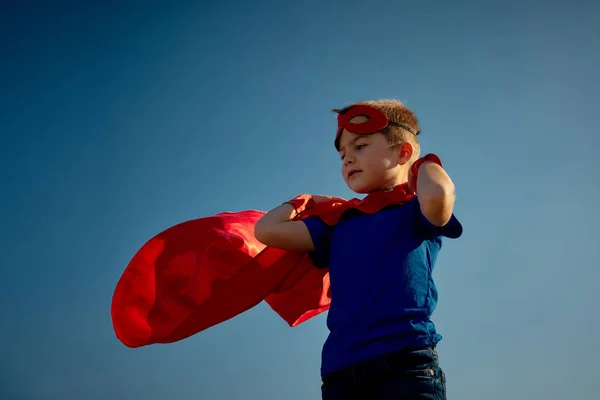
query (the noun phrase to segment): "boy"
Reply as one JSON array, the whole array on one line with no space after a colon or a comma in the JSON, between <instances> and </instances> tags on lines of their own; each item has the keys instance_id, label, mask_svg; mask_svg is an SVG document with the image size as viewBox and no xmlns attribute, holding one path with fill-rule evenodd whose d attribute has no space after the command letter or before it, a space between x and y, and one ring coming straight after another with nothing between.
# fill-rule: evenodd
<instances>
[{"instance_id":1,"label":"boy","mask_svg":"<svg viewBox=\"0 0 600 400\"><path fill-rule=\"evenodd\" d=\"M286 203L269 212L259 220L255 227L255 237L267 246L309 252L312 262L319 268L329 268L331 284L331 305L327 320L330 333L322 352L322 399L327 400L378 399L446 399L444 373L439 366L436 344L441 340L430 317L437 303L437 291L432 278L434 264L441 247L441 237L459 238L463 228L453 215L455 197L454 186L437 157L431 154L419 160L418 121L413 112L399 102L385 100L356 103L341 110L335 110L338 114L338 129L334 144L342 160L342 175L348 187L356 193L367 194L367 198L404 190L408 195L404 204L390 204L373 213L354 210L345 213L336 226L329 226L316 217L294 221L296 212L292 204ZM315 202L331 201L331 196L313 196Z\"/></svg>"}]
</instances>

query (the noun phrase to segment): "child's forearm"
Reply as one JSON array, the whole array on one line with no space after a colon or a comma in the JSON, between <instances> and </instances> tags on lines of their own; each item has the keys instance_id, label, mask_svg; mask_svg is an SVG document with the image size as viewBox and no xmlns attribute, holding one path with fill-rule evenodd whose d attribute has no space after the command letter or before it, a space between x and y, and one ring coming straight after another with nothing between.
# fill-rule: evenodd
<instances>
[{"instance_id":1,"label":"child's forearm","mask_svg":"<svg viewBox=\"0 0 600 400\"><path fill-rule=\"evenodd\" d=\"M254 233L257 240L268 246L286 250L311 251L315 250L311 235L306 224L302 221L292 221L297 215L313 205L325 202L345 202L343 198L329 196L310 194L312 195L301 195L294 199L275 208L267 213L255 224Z\"/></svg>"},{"instance_id":2,"label":"child's forearm","mask_svg":"<svg viewBox=\"0 0 600 400\"><path fill-rule=\"evenodd\" d=\"M295 216L296 211L293 205L289 203L284 203L265 214L257 223L257 225L270 226L270 225L282 223L291 221Z\"/></svg>"},{"instance_id":3,"label":"child's forearm","mask_svg":"<svg viewBox=\"0 0 600 400\"><path fill-rule=\"evenodd\" d=\"M449 222L452 216L455 199L455 188L452 181L444 169L438 164L431 162L425 162L419 168L417 182L417 194L423 215L434 225L439 226L443 226Z\"/></svg>"},{"instance_id":4,"label":"child's forearm","mask_svg":"<svg viewBox=\"0 0 600 400\"><path fill-rule=\"evenodd\" d=\"M265 245L285 250L314 251L314 245L308 229L304 223L300 221L291 221L296 215L295 207L291 204L285 203L267 213L255 224L254 231L255 238Z\"/></svg>"}]
</instances>

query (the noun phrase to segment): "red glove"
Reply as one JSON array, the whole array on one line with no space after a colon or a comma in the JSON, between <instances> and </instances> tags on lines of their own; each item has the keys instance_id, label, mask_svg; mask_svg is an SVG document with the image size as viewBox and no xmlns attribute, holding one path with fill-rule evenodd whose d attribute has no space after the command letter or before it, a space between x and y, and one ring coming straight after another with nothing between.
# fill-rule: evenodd
<instances>
[{"instance_id":1,"label":"red glove","mask_svg":"<svg viewBox=\"0 0 600 400\"><path fill-rule=\"evenodd\" d=\"M298 196L295 198L285 203L286 204L291 204L295 209L295 214L293 218L294 220L300 214L306 210L314 207L315 203L311 196L303 194Z\"/></svg>"}]
</instances>

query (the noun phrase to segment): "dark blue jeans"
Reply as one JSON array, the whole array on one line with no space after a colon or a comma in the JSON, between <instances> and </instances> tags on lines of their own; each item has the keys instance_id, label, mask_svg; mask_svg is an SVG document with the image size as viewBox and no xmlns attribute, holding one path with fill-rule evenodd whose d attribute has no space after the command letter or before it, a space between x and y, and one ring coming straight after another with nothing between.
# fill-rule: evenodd
<instances>
[{"instance_id":1,"label":"dark blue jeans","mask_svg":"<svg viewBox=\"0 0 600 400\"><path fill-rule=\"evenodd\" d=\"M426 347L418 349L407 350L389 354L353 366L343 370L324 375L322 379L323 383L321 387L323 400L418 400L422 399L433 400L446 400L446 381L444 372L440 368L438 355L435 347Z\"/></svg>"}]
</instances>

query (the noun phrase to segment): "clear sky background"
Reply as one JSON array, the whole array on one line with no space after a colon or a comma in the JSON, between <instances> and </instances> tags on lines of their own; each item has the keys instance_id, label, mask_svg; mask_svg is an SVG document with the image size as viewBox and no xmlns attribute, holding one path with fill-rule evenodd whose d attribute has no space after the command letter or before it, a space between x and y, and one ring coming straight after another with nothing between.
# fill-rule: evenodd
<instances>
[{"instance_id":1,"label":"clear sky background","mask_svg":"<svg viewBox=\"0 0 600 400\"><path fill-rule=\"evenodd\" d=\"M441 301L433 317L444 338L439 347L450 399L598 399L600 314L597 307L600 272L599 202L600 3L596 1L372 1L288 1L63 2L11 0L0 3L0 269L0 398L7 400L135 399L318 400L320 351L326 337L325 314L291 329L265 303L227 322L179 343L129 350L115 338L110 319L110 301L116 283L131 257L151 236L179 222L224 211L267 210L301 193L321 193L353 198L340 177L340 162L333 146L336 119L329 109L364 99L397 98L415 110L422 121L422 151L439 153L457 188L456 214L466 228L462 239L446 242L435 271Z\"/></svg>"}]
</instances>

